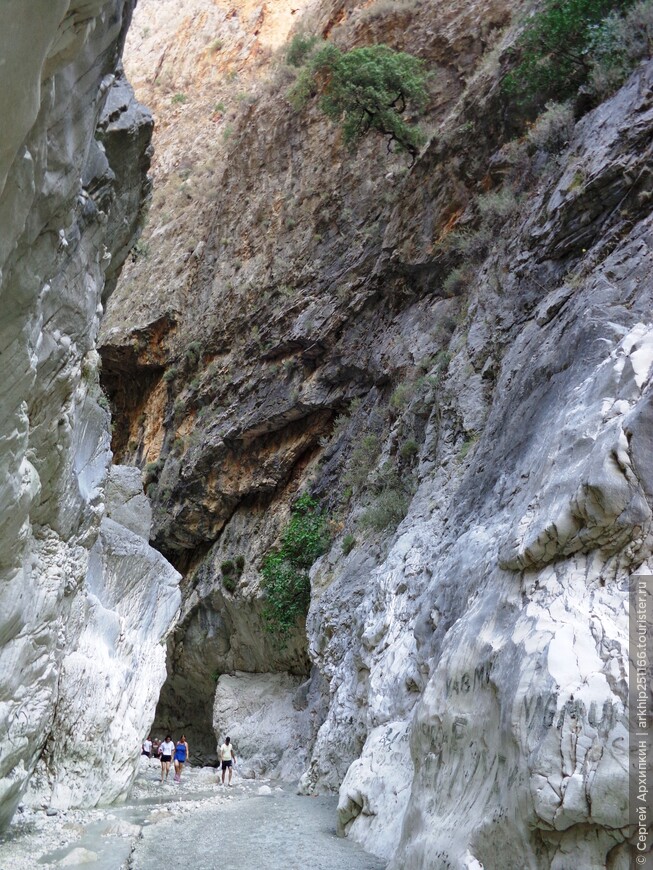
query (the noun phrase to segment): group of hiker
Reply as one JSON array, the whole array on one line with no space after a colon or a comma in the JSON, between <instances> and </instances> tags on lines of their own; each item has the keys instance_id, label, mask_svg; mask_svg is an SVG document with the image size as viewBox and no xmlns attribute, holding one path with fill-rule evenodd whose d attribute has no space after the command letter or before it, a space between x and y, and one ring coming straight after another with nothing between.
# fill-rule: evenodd
<instances>
[{"instance_id":1,"label":"group of hiker","mask_svg":"<svg viewBox=\"0 0 653 870\"><path fill-rule=\"evenodd\" d=\"M178 783L181 781L181 773L189 755L189 747L184 734L175 744L172 739L171 735L166 735L165 741L161 741L157 738L153 741L150 735L142 742L142 754L148 758L155 756L159 758L161 765L161 782L167 781L170 770L171 763L174 763L174 781ZM224 786L226 776L228 772L228 786L231 786L233 767L236 763L236 756L229 736L227 736L219 751L219 763L222 772L221 781Z\"/></svg>"},{"instance_id":2,"label":"group of hiker","mask_svg":"<svg viewBox=\"0 0 653 870\"><path fill-rule=\"evenodd\" d=\"M165 741L153 740L149 735L142 743L142 754L149 758L156 754L161 764L161 782L167 781L172 763L174 763L174 781L178 783L181 781L181 774L189 753L189 747L184 734L175 744L172 739L171 735L166 735Z\"/></svg>"}]
</instances>

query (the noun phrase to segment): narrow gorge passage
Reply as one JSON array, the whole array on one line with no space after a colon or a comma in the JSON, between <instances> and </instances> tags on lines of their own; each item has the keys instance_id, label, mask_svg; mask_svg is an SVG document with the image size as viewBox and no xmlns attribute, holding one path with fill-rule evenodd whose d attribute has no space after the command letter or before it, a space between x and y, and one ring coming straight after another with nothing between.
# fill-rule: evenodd
<instances>
[{"instance_id":1,"label":"narrow gorge passage","mask_svg":"<svg viewBox=\"0 0 653 870\"><path fill-rule=\"evenodd\" d=\"M633 592L653 580L653 0L1 0L0 10L0 120L0 205L0 836L0 868L95 866L103 870L277 866L403 870L628 870L645 828L633 800ZM158 786L158 766L140 761L142 740L186 733L192 767L179 785ZM238 785L221 791L210 768L228 734L238 755ZM638 727L653 726L653 691L642 691Z\"/></svg>"}]
</instances>

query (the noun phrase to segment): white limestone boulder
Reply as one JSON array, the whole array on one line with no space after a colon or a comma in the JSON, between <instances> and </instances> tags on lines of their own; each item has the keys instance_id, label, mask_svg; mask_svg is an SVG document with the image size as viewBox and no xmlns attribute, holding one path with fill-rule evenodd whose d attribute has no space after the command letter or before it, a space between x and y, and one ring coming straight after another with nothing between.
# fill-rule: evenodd
<instances>
[{"instance_id":1,"label":"white limestone boulder","mask_svg":"<svg viewBox=\"0 0 653 870\"><path fill-rule=\"evenodd\" d=\"M106 517L101 524L98 540L91 553L83 603L80 597L76 616L83 625L78 644L63 660L56 716L53 725L54 741L49 751L50 765L56 772L53 784L53 804L60 806L91 806L112 801L126 794L137 773L142 739L152 722L160 689L166 675L164 640L173 622L180 603L179 574L144 539Z\"/></svg>"},{"instance_id":2,"label":"white limestone boulder","mask_svg":"<svg viewBox=\"0 0 653 870\"><path fill-rule=\"evenodd\" d=\"M221 675L218 680L213 711L213 726L219 748L226 736L230 736L238 758L238 772L245 777L272 776L284 779L296 779L305 766L308 756L305 708L300 689L302 678L284 674L252 674L237 672L233 675Z\"/></svg>"}]
</instances>

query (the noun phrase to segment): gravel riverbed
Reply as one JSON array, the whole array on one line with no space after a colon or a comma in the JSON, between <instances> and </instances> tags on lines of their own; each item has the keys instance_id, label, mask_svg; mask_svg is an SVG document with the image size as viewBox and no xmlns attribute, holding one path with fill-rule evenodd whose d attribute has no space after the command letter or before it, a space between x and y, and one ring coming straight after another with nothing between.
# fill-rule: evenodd
<instances>
[{"instance_id":1,"label":"gravel riverbed","mask_svg":"<svg viewBox=\"0 0 653 870\"><path fill-rule=\"evenodd\" d=\"M382 870L386 863L364 852L358 845L335 835L336 801L334 796L305 797L297 795L292 788L261 780L243 780L236 774L231 788L220 785L215 769L185 769L181 783L173 783L172 772L167 783L161 784L159 763L142 759L141 768L129 800L125 804L90 810L72 810L48 816L45 809L24 808L16 816L9 831L0 838L0 870L45 870L64 867L91 870L224 870L298 870L309 866L315 870Z\"/></svg>"}]
</instances>

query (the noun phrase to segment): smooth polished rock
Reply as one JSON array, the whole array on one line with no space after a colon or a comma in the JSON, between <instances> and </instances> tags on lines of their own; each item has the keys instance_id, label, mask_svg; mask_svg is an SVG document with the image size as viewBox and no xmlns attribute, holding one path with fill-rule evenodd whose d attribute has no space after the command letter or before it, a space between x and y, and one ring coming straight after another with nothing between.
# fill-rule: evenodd
<instances>
[{"instance_id":1,"label":"smooth polished rock","mask_svg":"<svg viewBox=\"0 0 653 870\"><path fill-rule=\"evenodd\" d=\"M76 648L63 658L57 709L53 725L54 738L48 761L55 772L53 791L63 806L91 806L112 801L125 796L137 773L141 742L152 722L160 689L166 674L164 638L173 622L180 603L179 576L169 563L141 537L110 519L103 518L97 542L90 554L88 574L75 616L83 627Z\"/></svg>"},{"instance_id":2,"label":"smooth polished rock","mask_svg":"<svg viewBox=\"0 0 653 870\"><path fill-rule=\"evenodd\" d=\"M148 155L131 153L132 175L114 171L94 135L114 79L121 48L134 5L132 0L38 0L28 5L10 1L5 10L11 25L0 30L3 84L0 102L4 118L13 119L0 129L0 297L2 304L0 339L0 723L4 749L0 761L0 828L8 822L38 763L35 792L40 800L62 809L79 800L110 799L125 790L134 773L139 745L152 717L156 697L165 674L165 652L161 642L170 627L178 601L177 574L145 542L149 520L142 493L133 492L132 503L112 506L140 535L105 519L107 474L111 462L109 413L98 383L98 359L95 349L105 277L113 253L128 245L140 217L125 225L129 209L112 207L118 200L140 206L147 182L143 177ZM122 732L135 746L114 765L103 747L103 734ZM134 104L128 113L133 140L146 152L151 122ZM116 130L108 123L102 130L107 148ZM131 189L121 198L120 181Z\"/></svg>"},{"instance_id":3,"label":"smooth polished rock","mask_svg":"<svg viewBox=\"0 0 653 870\"><path fill-rule=\"evenodd\" d=\"M142 474L139 468L133 467L112 465L109 471L106 489L106 509L108 517L146 540L149 539L152 520L152 513L150 503L143 491Z\"/></svg>"},{"instance_id":4,"label":"smooth polished rock","mask_svg":"<svg viewBox=\"0 0 653 870\"><path fill-rule=\"evenodd\" d=\"M284 779L291 779L299 775L307 761L307 738L304 708L297 709L293 702L304 679L286 674L250 674L237 672L233 675L226 674L219 677L215 697L213 716L213 726L219 748L226 736L230 736L237 755L239 773L247 778L272 775Z\"/></svg>"}]
</instances>

